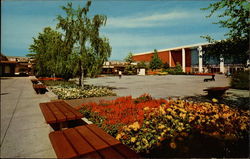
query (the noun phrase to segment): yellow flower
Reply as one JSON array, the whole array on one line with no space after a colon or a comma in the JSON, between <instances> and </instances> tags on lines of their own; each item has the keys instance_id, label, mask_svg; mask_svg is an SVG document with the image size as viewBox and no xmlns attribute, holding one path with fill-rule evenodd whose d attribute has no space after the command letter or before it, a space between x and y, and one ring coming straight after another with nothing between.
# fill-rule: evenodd
<instances>
[{"instance_id":1,"label":"yellow flower","mask_svg":"<svg viewBox=\"0 0 250 159\"><path fill-rule=\"evenodd\" d=\"M217 103L218 101L218 100L214 98L213 97L212 102Z\"/></svg>"},{"instance_id":2,"label":"yellow flower","mask_svg":"<svg viewBox=\"0 0 250 159\"><path fill-rule=\"evenodd\" d=\"M165 117L170 120L172 119L172 116L168 115Z\"/></svg>"},{"instance_id":3,"label":"yellow flower","mask_svg":"<svg viewBox=\"0 0 250 159\"><path fill-rule=\"evenodd\" d=\"M183 120L186 116L186 114L182 113L180 113L180 116Z\"/></svg>"},{"instance_id":4,"label":"yellow flower","mask_svg":"<svg viewBox=\"0 0 250 159\"><path fill-rule=\"evenodd\" d=\"M133 144L136 140L136 137L131 137L131 140L130 140Z\"/></svg>"},{"instance_id":5,"label":"yellow flower","mask_svg":"<svg viewBox=\"0 0 250 159\"><path fill-rule=\"evenodd\" d=\"M177 128L178 131L182 131L184 129L180 127Z\"/></svg>"},{"instance_id":6,"label":"yellow flower","mask_svg":"<svg viewBox=\"0 0 250 159\"><path fill-rule=\"evenodd\" d=\"M160 106L159 108L159 112L164 115L166 114L166 113L163 107Z\"/></svg>"},{"instance_id":7,"label":"yellow flower","mask_svg":"<svg viewBox=\"0 0 250 159\"><path fill-rule=\"evenodd\" d=\"M174 149L177 147L176 143L175 142L171 142L170 145L171 148Z\"/></svg>"},{"instance_id":8,"label":"yellow flower","mask_svg":"<svg viewBox=\"0 0 250 159\"><path fill-rule=\"evenodd\" d=\"M137 131L140 127L139 123L137 122L133 123L131 126L130 124L128 128L130 128L134 130L135 131Z\"/></svg>"},{"instance_id":9,"label":"yellow flower","mask_svg":"<svg viewBox=\"0 0 250 159\"><path fill-rule=\"evenodd\" d=\"M116 139L118 140L123 136L121 134L117 134Z\"/></svg>"},{"instance_id":10,"label":"yellow flower","mask_svg":"<svg viewBox=\"0 0 250 159\"><path fill-rule=\"evenodd\" d=\"M245 130L247 128L246 124L242 124L240 127L241 130Z\"/></svg>"},{"instance_id":11,"label":"yellow flower","mask_svg":"<svg viewBox=\"0 0 250 159\"><path fill-rule=\"evenodd\" d=\"M149 110L149 107L145 107L144 110L145 111Z\"/></svg>"},{"instance_id":12,"label":"yellow flower","mask_svg":"<svg viewBox=\"0 0 250 159\"><path fill-rule=\"evenodd\" d=\"M151 123L148 121L146 121L145 124L148 125Z\"/></svg>"},{"instance_id":13,"label":"yellow flower","mask_svg":"<svg viewBox=\"0 0 250 159\"><path fill-rule=\"evenodd\" d=\"M161 124L158 126L158 129L162 129L166 127L165 126Z\"/></svg>"},{"instance_id":14,"label":"yellow flower","mask_svg":"<svg viewBox=\"0 0 250 159\"><path fill-rule=\"evenodd\" d=\"M148 145L148 143L147 139L143 138L142 141L145 145Z\"/></svg>"},{"instance_id":15,"label":"yellow flower","mask_svg":"<svg viewBox=\"0 0 250 159\"><path fill-rule=\"evenodd\" d=\"M161 136L164 136L165 134L165 132L163 132L162 131Z\"/></svg>"},{"instance_id":16,"label":"yellow flower","mask_svg":"<svg viewBox=\"0 0 250 159\"><path fill-rule=\"evenodd\" d=\"M219 118L219 115L217 114L213 116L217 119Z\"/></svg>"},{"instance_id":17,"label":"yellow flower","mask_svg":"<svg viewBox=\"0 0 250 159\"><path fill-rule=\"evenodd\" d=\"M128 131L132 130L127 126L125 126L124 125L123 130Z\"/></svg>"},{"instance_id":18,"label":"yellow flower","mask_svg":"<svg viewBox=\"0 0 250 159\"><path fill-rule=\"evenodd\" d=\"M169 111L169 112L173 110L170 108L168 108L167 111Z\"/></svg>"}]
</instances>

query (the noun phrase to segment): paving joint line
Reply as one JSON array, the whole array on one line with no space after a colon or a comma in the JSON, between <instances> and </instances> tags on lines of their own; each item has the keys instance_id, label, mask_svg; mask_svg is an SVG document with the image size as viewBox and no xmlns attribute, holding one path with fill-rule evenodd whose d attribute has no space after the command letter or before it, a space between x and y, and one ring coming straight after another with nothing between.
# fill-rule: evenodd
<instances>
[{"instance_id":1,"label":"paving joint line","mask_svg":"<svg viewBox=\"0 0 250 159\"><path fill-rule=\"evenodd\" d=\"M14 110L12 113L11 118L7 127L6 131L5 131L3 139L2 139L0 147L2 147L3 144L8 131L10 126L10 122L11 123L15 113L18 105L20 101L20 98L23 93L24 87L27 82L27 80L25 80L25 83L22 88L19 96L18 97Z\"/></svg>"}]
</instances>

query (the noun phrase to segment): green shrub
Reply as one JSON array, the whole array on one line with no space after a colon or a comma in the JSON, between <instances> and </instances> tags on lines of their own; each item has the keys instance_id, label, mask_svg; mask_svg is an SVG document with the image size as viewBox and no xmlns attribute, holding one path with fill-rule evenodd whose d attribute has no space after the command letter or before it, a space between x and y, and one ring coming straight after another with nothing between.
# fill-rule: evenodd
<instances>
[{"instance_id":1,"label":"green shrub","mask_svg":"<svg viewBox=\"0 0 250 159\"><path fill-rule=\"evenodd\" d=\"M129 75L135 75L137 72L136 66L134 65L127 65L125 68L124 73L122 74Z\"/></svg>"},{"instance_id":2,"label":"green shrub","mask_svg":"<svg viewBox=\"0 0 250 159\"><path fill-rule=\"evenodd\" d=\"M249 89L249 71L250 73L249 69L248 71L244 71L238 72L234 74L233 75L231 81L231 86L232 88L241 89Z\"/></svg>"},{"instance_id":3,"label":"green shrub","mask_svg":"<svg viewBox=\"0 0 250 159\"><path fill-rule=\"evenodd\" d=\"M168 74L176 75L180 75L187 74L183 72L182 69L181 65L178 63L177 63L176 67L172 67L164 70L166 72L168 72Z\"/></svg>"}]
</instances>

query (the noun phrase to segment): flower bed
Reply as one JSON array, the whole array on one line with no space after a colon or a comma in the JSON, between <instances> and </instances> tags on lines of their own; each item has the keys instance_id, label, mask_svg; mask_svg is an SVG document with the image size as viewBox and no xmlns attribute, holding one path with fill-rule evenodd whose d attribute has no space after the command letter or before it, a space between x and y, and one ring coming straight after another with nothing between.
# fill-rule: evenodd
<instances>
[{"instance_id":1,"label":"flower bed","mask_svg":"<svg viewBox=\"0 0 250 159\"><path fill-rule=\"evenodd\" d=\"M216 75L213 73L194 73L193 75L208 76Z\"/></svg>"},{"instance_id":2,"label":"flower bed","mask_svg":"<svg viewBox=\"0 0 250 159\"><path fill-rule=\"evenodd\" d=\"M136 99L132 99L131 97L122 97L112 101L104 101L99 104L93 103L84 104L80 110L85 116L122 142L137 152L148 153L152 151L163 144L177 153L178 152L188 151L190 144L194 138L194 134L198 134L204 138L207 136L219 141L233 141L235 143L242 138L246 141L248 134L250 120L249 120L250 110L245 111L234 109L222 104L217 104L215 100L211 103L191 102L180 100L169 100L167 101L163 99L156 100L147 95L144 95ZM224 146L228 145L224 142ZM214 143L214 147L218 146Z\"/></svg>"},{"instance_id":3,"label":"flower bed","mask_svg":"<svg viewBox=\"0 0 250 159\"><path fill-rule=\"evenodd\" d=\"M44 81L57 80L63 80L63 78L58 78L54 77L56 78L45 77L41 77L37 79L40 81Z\"/></svg>"},{"instance_id":4,"label":"flower bed","mask_svg":"<svg viewBox=\"0 0 250 159\"><path fill-rule=\"evenodd\" d=\"M44 81L42 82L50 88L54 94L55 93L58 97L60 99L76 99L92 97L112 96L116 95L112 90L106 87L97 86L89 85L84 85L84 87L83 88L78 86L73 82L59 81Z\"/></svg>"}]
</instances>

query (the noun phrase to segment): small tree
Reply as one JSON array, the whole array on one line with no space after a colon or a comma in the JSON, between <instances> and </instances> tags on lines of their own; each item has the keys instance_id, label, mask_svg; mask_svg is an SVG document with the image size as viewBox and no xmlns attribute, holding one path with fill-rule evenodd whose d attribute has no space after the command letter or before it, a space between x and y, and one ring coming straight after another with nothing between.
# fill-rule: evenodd
<instances>
[{"instance_id":1,"label":"small tree","mask_svg":"<svg viewBox=\"0 0 250 159\"><path fill-rule=\"evenodd\" d=\"M157 69L162 68L163 63L162 62L160 58L159 59L157 51L158 50L154 49L154 53L149 65L149 68L153 70Z\"/></svg>"},{"instance_id":2,"label":"small tree","mask_svg":"<svg viewBox=\"0 0 250 159\"><path fill-rule=\"evenodd\" d=\"M137 64L137 68L147 68L147 66L145 62L146 61L141 61Z\"/></svg>"},{"instance_id":3,"label":"small tree","mask_svg":"<svg viewBox=\"0 0 250 159\"><path fill-rule=\"evenodd\" d=\"M38 76L50 76L54 74L58 77L58 76L62 77L67 80L68 79L73 76L72 75L72 71L70 66L69 68L69 58L70 54L64 50L64 44L62 38L62 34L59 32L54 30L49 27L45 27L43 32L39 34L37 38L33 38L33 44L31 44L29 49L31 53L27 55L35 59L35 67Z\"/></svg>"},{"instance_id":4,"label":"small tree","mask_svg":"<svg viewBox=\"0 0 250 159\"><path fill-rule=\"evenodd\" d=\"M168 69L170 67L168 62L165 62L162 67L164 68L162 69Z\"/></svg>"},{"instance_id":5,"label":"small tree","mask_svg":"<svg viewBox=\"0 0 250 159\"><path fill-rule=\"evenodd\" d=\"M133 59L133 55L130 51L127 56L124 60L127 62L131 63L135 61Z\"/></svg>"}]
</instances>

